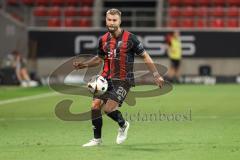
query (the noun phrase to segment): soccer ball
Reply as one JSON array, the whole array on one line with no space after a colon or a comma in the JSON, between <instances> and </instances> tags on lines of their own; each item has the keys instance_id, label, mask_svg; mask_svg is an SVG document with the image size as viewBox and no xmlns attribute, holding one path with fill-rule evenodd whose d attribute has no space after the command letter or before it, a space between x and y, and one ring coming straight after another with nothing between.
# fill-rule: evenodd
<instances>
[{"instance_id":1,"label":"soccer ball","mask_svg":"<svg viewBox=\"0 0 240 160\"><path fill-rule=\"evenodd\" d=\"M99 75L95 75L97 76L93 76L90 80L87 85L88 89L92 94L96 95L100 95L104 94L107 90L108 88L108 84L107 80L103 77Z\"/></svg>"}]
</instances>

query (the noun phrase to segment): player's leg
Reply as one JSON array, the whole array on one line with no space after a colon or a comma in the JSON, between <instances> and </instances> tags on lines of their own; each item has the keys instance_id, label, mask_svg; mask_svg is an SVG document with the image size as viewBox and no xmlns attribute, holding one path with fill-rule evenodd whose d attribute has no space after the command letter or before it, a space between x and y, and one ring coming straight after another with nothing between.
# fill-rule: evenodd
<instances>
[{"instance_id":1,"label":"player's leg","mask_svg":"<svg viewBox=\"0 0 240 160\"><path fill-rule=\"evenodd\" d=\"M119 128L118 134L117 136L116 143L119 144L123 143L127 138L127 136L128 130L130 125L129 122L125 121L121 113L118 109L119 103L113 100L109 99L104 107L104 112L112 119L116 122L117 122L120 127Z\"/></svg>"},{"instance_id":2,"label":"player's leg","mask_svg":"<svg viewBox=\"0 0 240 160\"><path fill-rule=\"evenodd\" d=\"M102 123L102 119L101 108L103 104L103 100L99 99L95 99L92 101L91 114L93 128L94 138L87 143L82 146L85 147L89 147L99 145L101 144L101 137Z\"/></svg>"},{"instance_id":3,"label":"player's leg","mask_svg":"<svg viewBox=\"0 0 240 160\"><path fill-rule=\"evenodd\" d=\"M20 71L22 76L24 80L29 81L30 81L30 77L26 68L21 68Z\"/></svg>"},{"instance_id":4,"label":"player's leg","mask_svg":"<svg viewBox=\"0 0 240 160\"><path fill-rule=\"evenodd\" d=\"M175 73L174 68L174 63L172 59L170 59L170 63L171 63L167 73L167 76L168 80L172 81Z\"/></svg>"},{"instance_id":5,"label":"player's leg","mask_svg":"<svg viewBox=\"0 0 240 160\"><path fill-rule=\"evenodd\" d=\"M101 138L102 121L102 119L101 108L103 104L103 101L99 99L94 99L92 103L92 109L91 107L92 116L91 114L92 118L92 124L94 128L93 130L94 132L94 138L98 139Z\"/></svg>"},{"instance_id":6,"label":"player's leg","mask_svg":"<svg viewBox=\"0 0 240 160\"><path fill-rule=\"evenodd\" d=\"M175 73L176 71L176 76L178 80L180 76L180 70L181 60L177 60L179 61L177 62L175 70L176 70Z\"/></svg>"},{"instance_id":7,"label":"player's leg","mask_svg":"<svg viewBox=\"0 0 240 160\"><path fill-rule=\"evenodd\" d=\"M174 60L173 68L174 70L173 82L176 83L180 82L179 81L179 73L180 75L179 71L180 65L180 60Z\"/></svg>"},{"instance_id":8,"label":"player's leg","mask_svg":"<svg viewBox=\"0 0 240 160\"><path fill-rule=\"evenodd\" d=\"M109 99L106 103L104 107L103 108L104 111L107 115L109 117L119 124L120 127L123 127L125 123L125 121L121 113L118 109L119 103L111 99Z\"/></svg>"},{"instance_id":9,"label":"player's leg","mask_svg":"<svg viewBox=\"0 0 240 160\"><path fill-rule=\"evenodd\" d=\"M118 107L120 107L126 97L129 90L131 86L128 82L124 81L116 80L112 80L109 84L111 85L111 89L109 89L108 94L108 99L106 103L106 104L103 109L106 114L112 119L118 123L120 127L123 127L125 123L125 121L121 113L118 109Z\"/></svg>"}]
</instances>

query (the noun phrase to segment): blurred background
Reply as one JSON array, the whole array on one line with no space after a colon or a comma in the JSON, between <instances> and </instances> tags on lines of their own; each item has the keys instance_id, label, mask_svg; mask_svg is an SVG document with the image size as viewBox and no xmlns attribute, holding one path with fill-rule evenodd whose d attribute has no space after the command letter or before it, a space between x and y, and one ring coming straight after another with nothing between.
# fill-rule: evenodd
<instances>
[{"instance_id":1,"label":"blurred background","mask_svg":"<svg viewBox=\"0 0 240 160\"><path fill-rule=\"evenodd\" d=\"M0 0L0 85L12 85L33 86L45 84L50 73L58 66L65 61L74 56L78 56L84 59L95 54L97 45L98 38L106 31L105 26L105 11L111 8L117 8L122 11L122 27L136 34L142 42L146 49L153 58L155 62L160 63L169 68L172 65L167 52L168 34L174 31L180 31L181 53L182 56L180 66L179 76L176 82L181 83L199 83L204 84L227 83L240 83L240 47L239 43L240 35L239 25L240 19L240 0Z\"/></svg>"}]
</instances>

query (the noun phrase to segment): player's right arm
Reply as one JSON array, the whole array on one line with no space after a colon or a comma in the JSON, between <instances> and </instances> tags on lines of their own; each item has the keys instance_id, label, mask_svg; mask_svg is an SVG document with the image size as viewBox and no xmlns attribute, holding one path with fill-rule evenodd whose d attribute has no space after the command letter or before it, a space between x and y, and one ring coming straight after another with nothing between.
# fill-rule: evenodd
<instances>
[{"instance_id":1,"label":"player's right arm","mask_svg":"<svg viewBox=\"0 0 240 160\"><path fill-rule=\"evenodd\" d=\"M76 62L78 61L73 62L73 67L76 69L82 69L88 67L93 67L97 66L102 63L103 60L105 56L105 52L103 50L102 44L102 40L100 37L97 49L97 55L89 60L84 62Z\"/></svg>"},{"instance_id":2,"label":"player's right arm","mask_svg":"<svg viewBox=\"0 0 240 160\"><path fill-rule=\"evenodd\" d=\"M81 62L75 61L73 63L73 67L76 69L82 69L88 67L93 67L97 66L102 63L102 57L101 59L98 55L85 62Z\"/></svg>"}]
</instances>

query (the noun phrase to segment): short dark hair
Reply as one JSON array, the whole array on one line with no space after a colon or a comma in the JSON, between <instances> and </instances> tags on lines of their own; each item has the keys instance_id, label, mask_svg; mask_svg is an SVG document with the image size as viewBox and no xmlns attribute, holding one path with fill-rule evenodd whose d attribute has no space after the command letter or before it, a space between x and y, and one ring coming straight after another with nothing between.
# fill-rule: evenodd
<instances>
[{"instance_id":1,"label":"short dark hair","mask_svg":"<svg viewBox=\"0 0 240 160\"><path fill-rule=\"evenodd\" d=\"M115 8L111 8L113 9L109 9L106 13L107 16L107 14L116 15L116 14L119 15L121 18L121 11Z\"/></svg>"}]
</instances>

